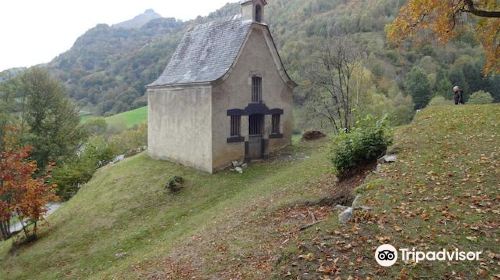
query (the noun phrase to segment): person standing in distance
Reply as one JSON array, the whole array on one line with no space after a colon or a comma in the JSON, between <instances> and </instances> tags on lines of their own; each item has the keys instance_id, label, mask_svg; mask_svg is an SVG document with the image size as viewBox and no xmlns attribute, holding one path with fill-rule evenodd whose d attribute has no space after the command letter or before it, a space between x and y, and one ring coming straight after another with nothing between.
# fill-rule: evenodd
<instances>
[{"instance_id":1,"label":"person standing in distance","mask_svg":"<svg viewBox=\"0 0 500 280\"><path fill-rule=\"evenodd\" d=\"M454 97L455 105L464 104L463 91L459 86L455 86L453 87Z\"/></svg>"}]
</instances>

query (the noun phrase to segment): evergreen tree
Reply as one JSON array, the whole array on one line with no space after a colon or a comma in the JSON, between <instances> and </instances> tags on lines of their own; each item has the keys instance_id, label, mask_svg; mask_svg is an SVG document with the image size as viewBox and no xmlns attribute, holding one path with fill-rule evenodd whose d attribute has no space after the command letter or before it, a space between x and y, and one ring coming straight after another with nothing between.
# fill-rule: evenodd
<instances>
[{"instance_id":1,"label":"evergreen tree","mask_svg":"<svg viewBox=\"0 0 500 280\"><path fill-rule=\"evenodd\" d=\"M413 67L406 77L405 82L406 91L412 96L415 104L415 109L422 109L427 105L430 100L432 95L430 83L424 71L419 67Z\"/></svg>"}]
</instances>

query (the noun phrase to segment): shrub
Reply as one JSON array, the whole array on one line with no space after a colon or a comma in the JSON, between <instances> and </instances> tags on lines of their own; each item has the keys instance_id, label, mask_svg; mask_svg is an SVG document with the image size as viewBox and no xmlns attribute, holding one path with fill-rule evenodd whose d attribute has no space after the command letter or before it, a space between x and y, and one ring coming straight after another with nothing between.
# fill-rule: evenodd
<instances>
[{"instance_id":1,"label":"shrub","mask_svg":"<svg viewBox=\"0 0 500 280\"><path fill-rule=\"evenodd\" d=\"M453 102L451 100L447 100L442 96L436 96L432 98L428 106L440 106L449 105L453 105Z\"/></svg>"},{"instance_id":2,"label":"shrub","mask_svg":"<svg viewBox=\"0 0 500 280\"><path fill-rule=\"evenodd\" d=\"M334 138L331 160L333 164L336 175L341 179L350 175L353 170L363 164L369 163L375 160L381 156L386 152L387 148L392 142L392 132L387 123L387 117L377 120L371 116L368 116L357 122L356 127L348 133L342 132Z\"/></svg>"},{"instance_id":3,"label":"shrub","mask_svg":"<svg viewBox=\"0 0 500 280\"><path fill-rule=\"evenodd\" d=\"M97 169L112 161L118 155L131 156L143 150L142 147L147 145L147 125L141 125L130 129L126 130L114 135L109 136L101 135L91 137L87 143L81 148L78 154L67 160L61 165L56 168L53 172L52 181L58 185L57 195L66 200L70 199L79 189L80 185L84 184L90 180Z\"/></svg>"},{"instance_id":4,"label":"shrub","mask_svg":"<svg viewBox=\"0 0 500 280\"><path fill-rule=\"evenodd\" d=\"M57 184L57 195L64 200L67 200L73 196L79 189L80 185L89 181L97 169L112 160L115 154L113 146L108 143L103 137L98 136L90 139L81 150L80 153L60 166L53 170L52 181Z\"/></svg>"},{"instance_id":5,"label":"shrub","mask_svg":"<svg viewBox=\"0 0 500 280\"><path fill-rule=\"evenodd\" d=\"M167 189L171 191L169 192L175 193L181 190L183 186L184 180L182 177L178 176L175 176L170 179L165 187Z\"/></svg>"},{"instance_id":6,"label":"shrub","mask_svg":"<svg viewBox=\"0 0 500 280\"><path fill-rule=\"evenodd\" d=\"M490 93L480 90L481 91L474 92L469 98L468 104L489 104L493 102L493 98Z\"/></svg>"}]
</instances>

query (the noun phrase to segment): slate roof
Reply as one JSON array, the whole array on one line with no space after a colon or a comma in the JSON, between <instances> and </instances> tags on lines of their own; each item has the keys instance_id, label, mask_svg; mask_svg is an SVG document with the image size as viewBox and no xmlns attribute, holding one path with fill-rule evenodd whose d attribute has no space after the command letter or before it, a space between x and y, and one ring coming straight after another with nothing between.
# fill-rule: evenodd
<instances>
[{"instance_id":1,"label":"slate roof","mask_svg":"<svg viewBox=\"0 0 500 280\"><path fill-rule=\"evenodd\" d=\"M239 17L234 17L229 19L210 22L208 23L199 25L188 31L184 36L163 73L156 81L149 85L151 87L178 84L184 84L210 82L214 81L222 77L231 67L244 43L247 35L251 28L252 21L244 21Z\"/></svg>"}]
</instances>

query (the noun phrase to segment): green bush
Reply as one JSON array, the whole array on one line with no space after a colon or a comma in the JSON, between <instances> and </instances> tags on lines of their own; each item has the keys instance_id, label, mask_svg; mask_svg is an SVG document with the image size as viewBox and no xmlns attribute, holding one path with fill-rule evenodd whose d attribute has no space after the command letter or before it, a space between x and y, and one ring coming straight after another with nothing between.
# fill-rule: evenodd
<instances>
[{"instance_id":1,"label":"green bush","mask_svg":"<svg viewBox=\"0 0 500 280\"><path fill-rule=\"evenodd\" d=\"M469 98L468 104L489 104L493 102L493 98L490 93L480 90L481 91L474 92Z\"/></svg>"},{"instance_id":2,"label":"green bush","mask_svg":"<svg viewBox=\"0 0 500 280\"><path fill-rule=\"evenodd\" d=\"M175 176L170 179L165 187L167 189L172 193L175 193L179 191L183 188L184 180L184 178L179 176Z\"/></svg>"},{"instance_id":3,"label":"green bush","mask_svg":"<svg viewBox=\"0 0 500 280\"><path fill-rule=\"evenodd\" d=\"M449 105L453 105L453 101L445 99L445 97L441 96L436 96L432 98L428 106L440 106Z\"/></svg>"},{"instance_id":4,"label":"green bush","mask_svg":"<svg viewBox=\"0 0 500 280\"><path fill-rule=\"evenodd\" d=\"M78 191L80 186L90 180L97 169L111 161L115 155L114 147L110 144L102 137L93 137L85 144L80 153L63 164L54 169L52 176L52 182L57 184L57 195L64 200L67 200L73 196Z\"/></svg>"},{"instance_id":5,"label":"green bush","mask_svg":"<svg viewBox=\"0 0 500 280\"><path fill-rule=\"evenodd\" d=\"M336 175L341 179L350 175L352 171L361 165L372 162L381 156L386 152L387 148L392 142L392 130L388 127L388 123L385 117L379 120L377 120L371 116L368 116L357 122L356 127L348 133L342 132L334 138L332 149L331 161L332 161Z\"/></svg>"},{"instance_id":6,"label":"green bush","mask_svg":"<svg viewBox=\"0 0 500 280\"><path fill-rule=\"evenodd\" d=\"M111 162L116 156L120 155L131 156L143 150L142 147L147 145L147 125L139 125L139 126L123 131L118 134L108 136L104 135L92 136L76 156L66 161L61 165L54 169L52 176L53 183L58 185L57 193L62 199L67 200L73 196L78 191L80 186L90 180L97 169ZM93 129L103 127L99 121L87 127L92 134L100 129Z\"/></svg>"}]
</instances>

